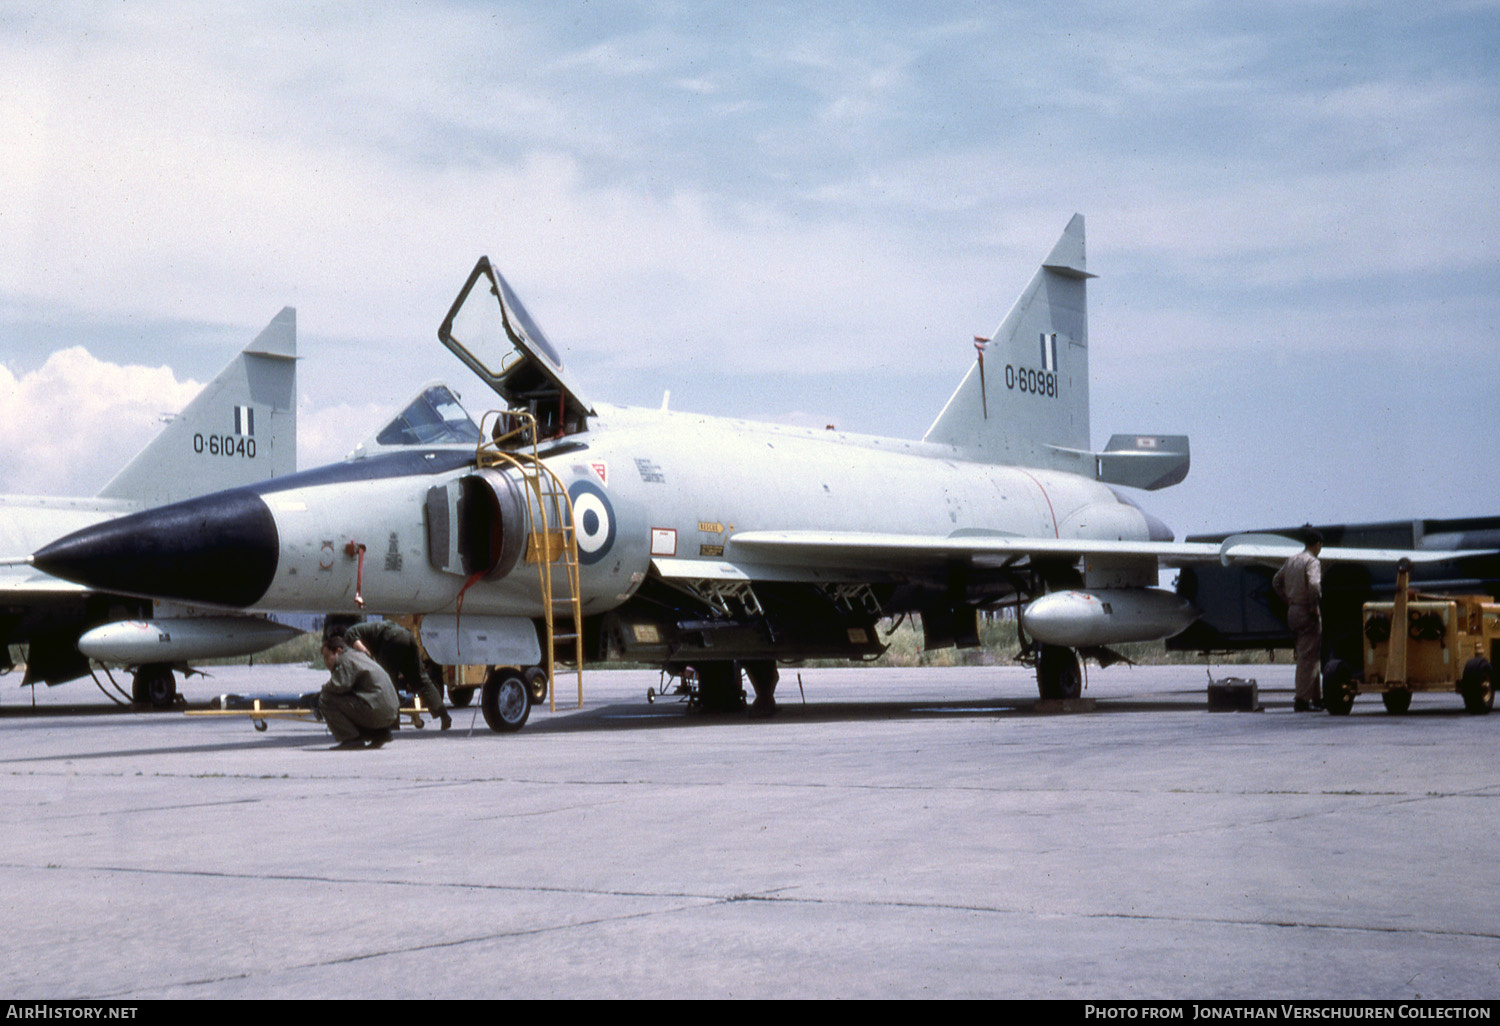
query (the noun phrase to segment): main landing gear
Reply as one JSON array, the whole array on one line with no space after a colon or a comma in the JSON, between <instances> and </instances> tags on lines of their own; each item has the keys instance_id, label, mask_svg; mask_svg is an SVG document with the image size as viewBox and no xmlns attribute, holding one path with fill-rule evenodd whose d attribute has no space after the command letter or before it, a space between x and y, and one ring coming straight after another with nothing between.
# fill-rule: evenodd
<instances>
[{"instance_id":1,"label":"main landing gear","mask_svg":"<svg viewBox=\"0 0 1500 1026\"><path fill-rule=\"evenodd\" d=\"M166 664L147 664L138 668L133 675L131 694L132 700L139 704L148 704L157 709L170 708L176 701L178 694L172 668Z\"/></svg>"},{"instance_id":2,"label":"main landing gear","mask_svg":"<svg viewBox=\"0 0 1500 1026\"><path fill-rule=\"evenodd\" d=\"M747 677L756 696L750 706L752 715L769 716L775 709L774 692L780 677L775 661L768 660L706 661L690 666L668 666L665 673L679 678L682 682L669 692L687 700L690 709L717 714L734 712L746 707L747 699L742 679ZM648 690L648 703L669 693L666 687L659 693L653 688Z\"/></svg>"},{"instance_id":3,"label":"main landing gear","mask_svg":"<svg viewBox=\"0 0 1500 1026\"><path fill-rule=\"evenodd\" d=\"M1081 697L1083 678L1082 662L1078 653L1067 647L1042 644L1040 648L1036 663L1039 698L1046 700L1067 700Z\"/></svg>"}]
</instances>

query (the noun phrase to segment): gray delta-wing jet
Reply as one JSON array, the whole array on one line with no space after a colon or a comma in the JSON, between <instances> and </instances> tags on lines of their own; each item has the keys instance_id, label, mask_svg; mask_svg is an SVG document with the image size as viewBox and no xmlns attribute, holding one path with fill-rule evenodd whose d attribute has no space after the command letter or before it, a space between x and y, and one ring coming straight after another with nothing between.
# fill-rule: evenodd
<instances>
[{"instance_id":1,"label":"gray delta-wing jet","mask_svg":"<svg viewBox=\"0 0 1500 1026\"><path fill-rule=\"evenodd\" d=\"M30 552L69 532L133 512L293 472L296 461L296 311L284 308L177 416L92 499L0 495L0 552ZM12 669L11 645L27 645L25 684L59 684L89 673L90 659L135 668L133 698L168 705L176 695L172 668L195 660L255 653L301 633L260 617L214 614L153 603L118 591L90 589L24 565L6 565L0 571L0 670Z\"/></svg>"},{"instance_id":2,"label":"gray delta-wing jet","mask_svg":"<svg viewBox=\"0 0 1500 1026\"><path fill-rule=\"evenodd\" d=\"M485 258L475 267L439 332L439 338L503 399L504 409L483 420L485 442L475 449L417 445L169 506L86 528L35 553L38 568L97 588L233 608L417 615L426 651L440 662L490 664L482 705L492 728L513 731L526 721L537 676L552 677L555 663L619 659L657 664L690 681L705 708L735 705L747 675L760 704L770 703L780 662L818 657L864 658L882 650L877 621L919 613L927 647L977 644L977 612L1010 604L1019 611L1025 649L1044 697L1073 697L1081 688L1081 655L1103 655L1105 645L1167 637L1184 629L1198 614L1189 601L1156 585L1162 562L1284 558L1301 547L1284 539L1228 539L1218 544L1182 544L1123 489L1159 489L1183 480L1190 462L1186 437L1157 434L1114 435L1100 452L1090 447L1084 222L1075 216L991 338L923 439L917 441L744 422L697 414L616 407L589 399L502 275Z\"/></svg>"}]
</instances>

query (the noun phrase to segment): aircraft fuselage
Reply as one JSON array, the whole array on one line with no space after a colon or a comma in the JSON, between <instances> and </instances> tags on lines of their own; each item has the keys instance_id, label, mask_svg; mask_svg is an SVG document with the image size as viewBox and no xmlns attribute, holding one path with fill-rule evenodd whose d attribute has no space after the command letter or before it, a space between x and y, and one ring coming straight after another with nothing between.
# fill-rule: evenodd
<instances>
[{"instance_id":1,"label":"aircraft fuselage","mask_svg":"<svg viewBox=\"0 0 1500 1026\"><path fill-rule=\"evenodd\" d=\"M960 460L942 445L742 422L702 415L603 407L590 430L545 444L540 452L572 496L578 533L581 602L585 615L603 613L628 601L657 562L683 576L736 563L735 534L761 529L871 531L928 536L1000 536L1144 541L1153 538L1153 522L1106 486L1074 474ZM452 612L462 592L467 614L537 616L540 587L535 567L522 560L496 571L445 558L445 538L434 527L446 494L475 476L474 463L452 451L407 455L382 470L374 459L292 476L260 486L188 503L183 529L158 531L159 550L146 556L149 573L135 574L155 596L266 611L322 610L390 614ZM869 581L868 568L820 568L819 580ZM895 581L921 576L896 566L878 576ZM220 561L195 564L189 557L212 549ZM96 546L85 556L97 576L101 554ZM1142 573L1155 574L1155 560L1141 560ZM528 524L505 523L502 531L529 530Z\"/></svg>"}]
</instances>

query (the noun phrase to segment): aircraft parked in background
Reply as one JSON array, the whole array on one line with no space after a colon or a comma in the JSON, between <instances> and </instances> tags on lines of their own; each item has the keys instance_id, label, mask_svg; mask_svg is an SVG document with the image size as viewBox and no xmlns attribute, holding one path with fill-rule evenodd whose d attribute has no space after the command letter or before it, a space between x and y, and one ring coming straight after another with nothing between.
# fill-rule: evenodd
<instances>
[{"instance_id":1,"label":"aircraft parked in background","mask_svg":"<svg viewBox=\"0 0 1500 1026\"><path fill-rule=\"evenodd\" d=\"M1486 594L1500 599L1500 517L1453 518L1316 525L1327 544L1347 548L1389 548L1425 552L1429 559L1411 570L1410 586L1432 594ZM1185 631L1169 639L1167 648L1188 651L1211 651L1292 649L1296 640L1286 625L1286 607L1270 585L1276 567L1264 565L1199 566L1183 568L1175 590L1201 611L1201 617ZM1363 668L1366 648L1361 611L1365 601L1390 601L1397 585L1394 565L1345 562L1325 569L1322 584L1324 660L1335 658L1355 668ZM1188 539L1219 545L1228 535L1206 535ZM1263 533L1292 536L1302 529L1275 528Z\"/></svg>"},{"instance_id":2,"label":"aircraft parked in background","mask_svg":"<svg viewBox=\"0 0 1500 1026\"><path fill-rule=\"evenodd\" d=\"M290 306L282 311L93 499L0 495L0 552L28 552L77 529L135 511L294 472L296 461L296 313ZM204 613L63 581L31 567L9 565L0 568L0 671L14 668L10 645L27 645L25 683L60 684L90 673L90 659L135 668L132 697L164 706L176 697L173 667L185 667L189 661L255 653L301 633L261 617Z\"/></svg>"}]
</instances>

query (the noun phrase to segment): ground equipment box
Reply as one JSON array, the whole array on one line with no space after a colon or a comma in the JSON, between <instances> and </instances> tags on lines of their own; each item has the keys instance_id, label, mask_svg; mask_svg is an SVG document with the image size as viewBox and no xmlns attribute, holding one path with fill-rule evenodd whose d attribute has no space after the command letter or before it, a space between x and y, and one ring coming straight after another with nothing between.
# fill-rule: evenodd
<instances>
[{"instance_id":1,"label":"ground equipment box","mask_svg":"<svg viewBox=\"0 0 1500 1026\"><path fill-rule=\"evenodd\" d=\"M1258 682L1254 679L1230 677L1217 680L1210 679L1208 687L1208 711L1213 712L1240 711L1258 712L1263 709L1258 697Z\"/></svg>"},{"instance_id":2,"label":"ground equipment box","mask_svg":"<svg viewBox=\"0 0 1500 1026\"><path fill-rule=\"evenodd\" d=\"M1408 709L1414 691L1457 691L1470 713L1488 713L1494 702L1493 663L1500 654L1500 605L1487 595L1434 595L1409 591L1407 569L1400 569L1395 601L1365 603L1361 609L1364 638L1364 674L1357 678L1350 667L1334 659L1324 671L1324 702L1330 714L1347 714L1355 696L1363 692L1379 692L1388 711L1401 714Z\"/></svg>"}]
</instances>

